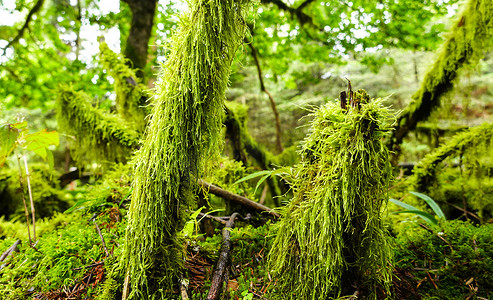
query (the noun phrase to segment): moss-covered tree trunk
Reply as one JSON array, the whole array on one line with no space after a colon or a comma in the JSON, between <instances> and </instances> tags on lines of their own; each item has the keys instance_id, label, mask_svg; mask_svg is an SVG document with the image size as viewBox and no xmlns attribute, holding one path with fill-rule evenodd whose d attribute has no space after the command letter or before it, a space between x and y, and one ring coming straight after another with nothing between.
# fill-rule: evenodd
<instances>
[{"instance_id":1,"label":"moss-covered tree trunk","mask_svg":"<svg viewBox=\"0 0 493 300\"><path fill-rule=\"evenodd\" d=\"M123 255L119 265L125 274L124 299L164 299L172 292L182 271L183 255L183 248L177 237L177 232L182 228L184 216L184 208L191 206L194 201L193 191L205 157L212 155L217 146L224 113L223 109L224 95L234 54L242 39L245 32L244 20L245 6L251 1L243 0L189 0L190 12L181 19L181 29L173 38L171 51L161 74L155 98L152 116L142 147L135 158L135 176Z\"/></svg>"},{"instance_id":2,"label":"moss-covered tree trunk","mask_svg":"<svg viewBox=\"0 0 493 300\"><path fill-rule=\"evenodd\" d=\"M333 103L321 107L315 114L311 134L305 141L301 151L302 162L294 169L292 183L295 196L282 212L283 217L275 227L276 235L269 257L269 264L278 280L278 287L286 299L328 299L335 297L350 295L357 289L364 299L375 299L378 288L388 293L391 273L389 266L391 254L381 216L382 205L387 201L387 190L391 174L388 150L383 143L383 138L389 134L388 110L382 107L380 99L361 106L361 111L356 107L351 107L346 110ZM364 101L363 92L357 92L355 98Z\"/></svg>"},{"instance_id":3,"label":"moss-covered tree trunk","mask_svg":"<svg viewBox=\"0 0 493 300\"><path fill-rule=\"evenodd\" d=\"M460 17L454 25L439 53L437 59L426 75L421 85L420 89L413 97L413 101L400 116L398 120L397 126L392 135L389 148L393 149L396 157L400 152L399 146L407 135L409 131L415 129L418 122L426 120L436 108L440 106L440 98L447 92L453 88L453 82L459 74L460 69L467 65L474 65L484 56L485 52L492 49L493 45L493 1L477 0L470 0L465 4L465 8ZM394 158L395 164L398 160Z\"/></svg>"}]
</instances>

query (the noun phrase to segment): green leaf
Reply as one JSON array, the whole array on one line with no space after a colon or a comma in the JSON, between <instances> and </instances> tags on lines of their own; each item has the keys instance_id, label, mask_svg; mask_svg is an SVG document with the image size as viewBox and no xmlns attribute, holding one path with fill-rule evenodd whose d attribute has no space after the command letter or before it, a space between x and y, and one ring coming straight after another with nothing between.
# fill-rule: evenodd
<instances>
[{"instance_id":1,"label":"green leaf","mask_svg":"<svg viewBox=\"0 0 493 300\"><path fill-rule=\"evenodd\" d=\"M190 219L186 222L184 227L181 233L184 237L189 237L193 235L194 230L196 222L196 219L199 214L205 207L203 206L196 211L190 215Z\"/></svg>"},{"instance_id":2,"label":"green leaf","mask_svg":"<svg viewBox=\"0 0 493 300\"><path fill-rule=\"evenodd\" d=\"M65 211L63 212L66 213L70 213L77 209L81 209L85 207L81 206L87 202L94 200L92 199L82 199L80 200L79 200L71 207Z\"/></svg>"},{"instance_id":3,"label":"green leaf","mask_svg":"<svg viewBox=\"0 0 493 300\"><path fill-rule=\"evenodd\" d=\"M255 189L256 191L258 188L267 178L271 176L271 174L267 174L263 176L258 182Z\"/></svg>"},{"instance_id":4,"label":"green leaf","mask_svg":"<svg viewBox=\"0 0 493 300\"><path fill-rule=\"evenodd\" d=\"M271 170L262 170L248 175L240 179L233 184L237 184L242 182L264 175L268 175L270 176L273 171Z\"/></svg>"},{"instance_id":5,"label":"green leaf","mask_svg":"<svg viewBox=\"0 0 493 300\"><path fill-rule=\"evenodd\" d=\"M391 198L390 197L389 201L408 210L413 210L411 211L418 210L417 208L413 206L398 200Z\"/></svg>"},{"instance_id":6,"label":"green leaf","mask_svg":"<svg viewBox=\"0 0 493 300\"><path fill-rule=\"evenodd\" d=\"M49 132L45 129L40 131L32 134L28 134L24 136L23 148L27 150L32 151L38 155L46 162L48 154L47 154L49 146L53 145L57 146L59 143L59 137L58 132L54 131Z\"/></svg>"},{"instance_id":7,"label":"green leaf","mask_svg":"<svg viewBox=\"0 0 493 300\"><path fill-rule=\"evenodd\" d=\"M446 218L443 212L435 201L430 197L424 194L416 192L410 191L409 193L413 194L413 195L418 197L425 201L432 209L438 217L439 218L441 218L446 219Z\"/></svg>"},{"instance_id":8,"label":"green leaf","mask_svg":"<svg viewBox=\"0 0 493 300\"><path fill-rule=\"evenodd\" d=\"M0 127L0 166L3 166L6 160L6 159L15 148L15 144L19 134L19 131L15 129L12 125L13 124L7 124Z\"/></svg>"}]
</instances>

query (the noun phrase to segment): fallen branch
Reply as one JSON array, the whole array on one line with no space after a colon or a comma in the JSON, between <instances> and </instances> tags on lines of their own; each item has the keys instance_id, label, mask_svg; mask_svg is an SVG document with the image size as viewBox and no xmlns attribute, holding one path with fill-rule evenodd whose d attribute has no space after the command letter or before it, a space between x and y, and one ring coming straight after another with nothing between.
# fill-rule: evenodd
<instances>
[{"instance_id":1,"label":"fallen branch","mask_svg":"<svg viewBox=\"0 0 493 300\"><path fill-rule=\"evenodd\" d=\"M232 193L212 184L206 182L202 180L199 180L198 183L203 187L209 190L209 192L226 200L236 202L250 207L261 211L265 211L276 217L280 217L280 215L272 209L259 203L242 196Z\"/></svg>"},{"instance_id":2,"label":"fallen branch","mask_svg":"<svg viewBox=\"0 0 493 300\"><path fill-rule=\"evenodd\" d=\"M229 254L231 249L230 230L234 225L234 221L238 214L239 213L233 213L226 224L222 231L222 235L223 239L218 261L214 271L211 283L211 287L207 296L207 300L215 300L219 299L223 285L223 283L227 281L229 276L227 275L229 274L228 269L230 262Z\"/></svg>"},{"instance_id":3,"label":"fallen branch","mask_svg":"<svg viewBox=\"0 0 493 300\"><path fill-rule=\"evenodd\" d=\"M21 242L21 240L16 240L13 245L6 250L0 257L0 262L4 261L7 257L11 256L13 253L14 252L18 250L17 248L18 246Z\"/></svg>"},{"instance_id":4,"label":"fallen branch","mask_svg":"<svg viewBox=\"0 0 493 300\"><path fill-rule=\"evenodd\" d=\"M218 217L217 217L203 213L199 213L197 217L204 218L204 217L210 219L215 220L215 221L220 223L224 225L228 224L226 223L228 222L224 220Z\"/></svg>"},{"instance_id":5,"label":"fallen branch","mask_svg":"<svg viewBox=\"0 0 493 300\"><path fill-rule=\"evenodd\" d=\"M16 240L13 245L6 250L0 257L0 262L4 261L4 260L10 256L15 252L18 251L18 246L21 242L21 240ZM7 264L2 264L0 267L0 271L4 268Z\"/></svg>"}]
</instances>

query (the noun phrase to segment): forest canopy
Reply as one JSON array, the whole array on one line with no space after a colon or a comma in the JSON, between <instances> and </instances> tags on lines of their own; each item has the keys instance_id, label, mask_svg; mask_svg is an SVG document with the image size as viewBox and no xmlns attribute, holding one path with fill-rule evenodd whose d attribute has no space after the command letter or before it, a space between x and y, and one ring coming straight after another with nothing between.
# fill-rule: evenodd
<instances>
[{"instance_id":1,"label":"forest canopy","mask_svg":"<svg viewBox=\"0 0 493 300\"><path fill-rule=\"evenodd\" d=\"M186 0L0 0L0 299L488 299L493 296L493 227L492 121L493 107L493 2L484 0L351 0Z\"/></svg>"}]
</instances>

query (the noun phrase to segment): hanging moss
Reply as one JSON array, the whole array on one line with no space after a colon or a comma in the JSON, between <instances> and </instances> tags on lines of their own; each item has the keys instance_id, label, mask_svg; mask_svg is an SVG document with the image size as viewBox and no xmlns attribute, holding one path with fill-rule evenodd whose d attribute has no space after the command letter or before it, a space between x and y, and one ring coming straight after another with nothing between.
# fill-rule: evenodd
<instances>
[{"instance_id":1,"label":"hanging moss","mask_svg":"<svg viewBox=\"0 0 493 300\"><path fill-rule=\"evenodd\" d=\"M145 91L145 87L140 83L140 79L136 76L136 71L127 65L125 59L110 50L106 43L102 42L100 45L100 62L113 78L115 81L116 103L118 113L137 130L143 130L146 124L145 118L148 113L147 104L146 102L149 97Z\"/></svg>"},{"instance_id":2,"label":"hanging moss","mask_svg":"<svg viewBox=\"0 0 493 300\"><path fill-rule=\"evenodd\" d=\"M294 192L294 198L282 211L283 218L275 227L276 236L269 257L270 268L276 276L280 294L282 299L327 299L344 295L353 294L352 286L357 284L365 299L375 299L377 289L381 288L388 293L391 276L388 266L391 259L391 251L381 216L381 210L387 199L387 190L391 175L391 166L389 162L389 152L381 140L389 134L389 111L381 105L382 100L375 100L367 104L363 104L360 111L352 107L347 111L332 103L323 106L315 112L310 135L304 142L301 151L301 161L293 171L292 185ZM356 93L354 98L358 99L360 94Z\"/></svg>"},{"instance_id":3,"label":"hanging moss","mask_svg":"<svg viewBox=\"0 0 493 300\"><path fill-rule=\"evenodd\" d=\"M397 131L395 130L391 139L391 146L397 148L409 131L414 129L418 122L425 120L430 116L434 109L440 106L440 98L453 87L453 80L457 77L460 70L465 66L474 66L484 55L488 51L493 48L493 1L475 0L469 0L465 6L464 10L458 21L456 22L440 50L436 60L426 75L421 85L420 89L413 97L413 101L402 114L399 118Z\"/></svg>"},{"instance_id":4,"label":"hanging moss","mask_svg":"<svg viewBox=\"0 0 493 300\"><path fill-rule=\"evenodd\" d=\"M235 52L243 38L246 29L244 17L246 11L245 6L252 2L245 0L195 0L189 2L190 12L181 19L180 29L171 42L172 48L165 64L158 83L151 119L143 146L135 157L135 175L123 256L119 265L128 284L124 284L124 298L129 287L128 299L165 299L174 289L181 273L183 258L183 249L176 232L182 228L184 221L184 208L190 206L194 201L192 192L203 166L204 158L212 156L217 151L220 140L220 132L224 115L223 106L231 65Z\"/></svg>"},{"instance_id":5,"label":"hanging moss","mask_svg":"<svg viewBox=\"0 0 493 300\"><path fill-rule=\"evenodd\" d=\"M414 169L415 184L418 190L426 192L429 186L433 183L436 178L436 169L442 161L449 157L459 154L469 148L470 149L478 148L483 149L490 149L493 145L493 123L485 123L483 124L469 129L456 135L450 140L423 158L420 162Z\"/></svg>"},{"instance_id":6,"label":"hanging moss","mask_svg":"<svg viewBox=\"0 0 493 300\"><path fill-rule=\"evenodd\" d=\"M126 126L116 115L105 113L91 105L91 100L89 96L83 92L77 91L70 87L64 86L59 89L57 101L56 105L57 109L57 118L59 127L68 134L75 136L72 148L73 158L80 164L90 161L96 161L104 164L110 162L125 162L132 152L138 145L139 137L138 133Z\"/></svg>"}]
</instances>

